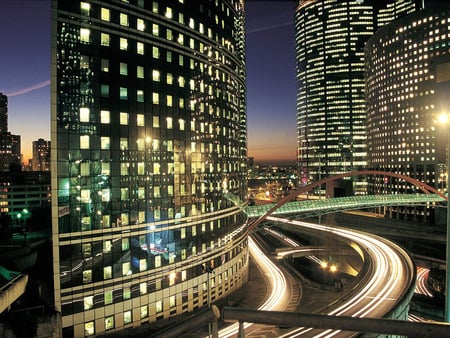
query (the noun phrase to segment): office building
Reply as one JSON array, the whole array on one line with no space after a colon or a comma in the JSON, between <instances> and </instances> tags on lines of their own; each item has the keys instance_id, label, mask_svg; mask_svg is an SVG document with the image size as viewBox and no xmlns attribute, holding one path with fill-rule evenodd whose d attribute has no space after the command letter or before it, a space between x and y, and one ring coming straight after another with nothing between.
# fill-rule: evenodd
<instances>
[{"instance_id":1,"label":"office building","mask_svg":"<svg viewBox=\"0 0 450 338\"><path fill-rule=\"evenodd\" d=\"M131 0L91 1L55 0L52 5L53 21L52 48L52 200L55 307L61 313L63 337L82 337L110 333L190 312L233 293L246 283L248 272L248 252L245 226L246 158L245 66L244 6L242 0L156 1Z\"/></svg>"},{"instance_id":2,"label":"office building","mask_svg":"<svg viewBox=\"0 0 450 338\"><path fill-rule=\"evenodd\" d=\"M364 45L377 29L388 22L421 8L414 0L380 1L300 0L295 15L296 68L298 85L297 104L298 155L299 174L303 185L330 175L365 169L367 165L365 92L364 87ZM366 192L367 184L362 177L350 184L354 194L362 194Z\"/></svg>"},{"instance_id":3,"label":"office building","mask_svg":"<svg viewBox=\"0 0 450 338\"><path fill-rule=\"evenodd\" d=\"M32 142L32 148L33 155L32 160L32 171L50 171L50 160L51 142L40 138L37 140Z\"/></svg>"},{"instance_id":4,"label":"office building","mask_svg":"<svg viewBox=\"0 0 450 338\"><path fill-rule=\"evenodd\" d=\"M0 93L0 133L4 133L8 131L8 101L7 96Z\"/></svg>"},{"instance_id":5,"label":"office building","mask_svg":"<svg viewBox=\"0 0 450 338\"><path fill-rule=\"evenodd\" d=\"M0 93L0 172L7 172L11 170L20 170L21 164L21 139L19 135L12 135L8 130L8 100L7 96Z\"/></svg>"},{"instance_id":6,"label":"office building","mask_svg":"<svg viewBox=\"0 0 450 338\"><path fill-rule=\"evenodd\" d=\"M442 113L449 113L448 96L450 89L450 5L443 4L438 7L431 7L399 19L380 29L368 41L365 48L367 77L366 82L368 146L368 164L370 169L388 171L410 176L430 185L445 193L447 189L446 147L448 126L439 125L438 116ZM388 189L394 192L413 193L411 186L405 182L390 179L386 181L381 178L372 180L369 188L374 193L379 193ZM396 217L430 222L434 222L434 213L427 209L395 208Z\"/></svg>"}]
</instances>

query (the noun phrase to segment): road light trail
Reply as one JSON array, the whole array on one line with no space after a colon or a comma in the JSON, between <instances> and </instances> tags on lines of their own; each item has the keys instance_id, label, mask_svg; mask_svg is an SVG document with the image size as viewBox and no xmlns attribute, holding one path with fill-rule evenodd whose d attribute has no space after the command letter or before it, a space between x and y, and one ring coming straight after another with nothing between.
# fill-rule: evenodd
<instances>
[{"instance_id":1,"label":"road light trail","mask_svg":"<svg viewBox=\"0 0 450 338\"><path fill-rule=\"evenodd\" d=\"M252 237L249 235L249 248L252 258L265 275L269 283L269 290L271 290L270 296L267 299L257 310L276 311L283 310L284 304L288 301L287 282L285 277L281 270L266 256L256 244ZM235 323L219 331L219 337L230 337L237 334L239 328L237 323ZM245 323L244 328L250 327L253 323Z\"/></svg>"},{"instance_id":2,"label":"road light trail","mask_svg":"<svg viewBox=\"0 0 450 338\"><path fill-rule=\"evenodd\" d=\"M352 293L352 297L341 305L335 308L328 310L328 314L358 317L383 317L397 302L404 294L405 286L409 286L413 281L413 273L414 265L412 261L404 250L392 243L381 238L357 231L348 230L343 228L333 227L291 220L268 217L268 220L282 221L296 226L331 233L348 239L360 245L370 257L373 264L371 271L370 279L364 286ZM295 337L309 333L315 337L330 337L338 335L341 331L331 330L326 330L321 332L310 328L298 328L280 337Z\"/></svg>"},{"instance_id":3,"label":"road light trail","mask_svg":"<svg viewBox=\"0 0 450 338\"><path fill-rule=\"evenodd\" d=\"M416 287L415 292L418 294L425 295L429 297L433 297L434 296L432 292L428 289L427 285L427 281L430 270L426 268L422 267L417 267L417 276Z\"/></svg>"}]
</instances>

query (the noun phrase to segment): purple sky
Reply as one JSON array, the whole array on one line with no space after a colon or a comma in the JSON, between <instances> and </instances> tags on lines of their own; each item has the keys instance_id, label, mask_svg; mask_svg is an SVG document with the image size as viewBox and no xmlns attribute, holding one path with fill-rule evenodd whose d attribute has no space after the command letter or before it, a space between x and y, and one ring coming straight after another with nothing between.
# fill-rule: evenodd
<instances>
[{"instance_id":1,"label":"purple sky","mask_svg":"<svg viewBox=\"0 0 450 338\"><path fill-rule=\"evenodd\" d=\"M247 31L247 99L248 125L248 155L254 157L257 163L275 163L282 162L295 163L296 133L296 98L294 39L294 1L246 1ZM8 96L9 108L9 131L22 137L22 152L26 162L31 156L31 142L40 138L50 140L50 0L0 0L0 92Z\"/></svg>"}]
</instances>

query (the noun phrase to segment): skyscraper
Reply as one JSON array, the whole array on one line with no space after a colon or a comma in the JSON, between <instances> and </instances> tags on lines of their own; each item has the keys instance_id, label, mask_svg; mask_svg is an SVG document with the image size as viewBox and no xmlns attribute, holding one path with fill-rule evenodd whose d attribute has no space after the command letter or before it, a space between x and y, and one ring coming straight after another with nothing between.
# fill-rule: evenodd
<instances>
[{"instance_id":1,"label":"skyscraper","mask_svg":"<svg viewBox=\"0 0 450 338\"><path fill-rule=\"evenodd\" d=\"M7 96L0 93L0 133L4 133L8 131L8 101Z\"/></svg>"},{"instance_id":2,"label":"skyscraper","mask_svg":"<svg viewBox=\"0 0 450 338\"><path fill-rule=\"evenodd\" d=\"M52 67L52 200L55 307L61 313L63 337L81 337L116 331L190 312L237 290L246 283L248 270L247 236L245 231L246 147L244 9L243 1L201 0L193 2L184 0L158 1L129 0L91 1L53 0Z\"/></svg>"},{"instance_id":3,"label":"skyscraper","mask_svg":"<svg viewBox=\"0 0 450 338\"><path fill-rule=\"evenodd\" d=\"M21 166L21 139L19 135L12 135L8 130L8 100L7 96L0 93L0 171L6 172L11 170L13 165L14 169L12 170L20 170Z\"/></svg>"},{"instance_id":4,"label":"skyscraper","mask_svg":"<svg viewBox=\"0 0 450 338\"><path fill-rule=\"evenodd\" d=\"M300 0L295 15L295 37L298 90L297 101L298 159L301 180L304 184L326 176L366 168L367 162L366 133L366 114L364 84L364 45L377 29L388 22L420 8L416 0L390 0L384 1L342 0ZM365 193L367 183L359 181L353 184L354 193Z\"/></svg>"},{"instance_id":5,"label":"skyscraper","mask_svg":"<svg viewBox=\"0 0 450 338\"><path fill-rule=\"evenodd\" d=\"M51 148L50 143L52 142L40 138L32 143L33 158L32 159L32 171L50 171L50 152Z\"/></svg>"}]
</instances>

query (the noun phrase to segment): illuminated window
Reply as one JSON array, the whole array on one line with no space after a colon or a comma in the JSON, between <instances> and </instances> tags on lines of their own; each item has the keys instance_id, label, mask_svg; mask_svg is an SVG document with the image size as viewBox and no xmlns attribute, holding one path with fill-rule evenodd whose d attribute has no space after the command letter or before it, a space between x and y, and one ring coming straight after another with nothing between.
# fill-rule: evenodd
<instances>
[{"instance_id":1,"label":"illuminated window","mask_svg":"<svg viewBox=\"0 0 450 338\"><path fill-rule=\"evenodd\" d=\"M109 60L107 59L101 59L101 71L105 72L109 72Z\"/></svg>"},{"instance_id":2,"label":"illuminated window","mask_svg":"<svg viewBox=\"0 0 450 338\"><path fill-rule=\"evenodd\" d=\"M145 29L145 27L144 20L138 18L137 21L137 30L142 31L146 30Z\"/></svg>"},{"instance_id":3,"label":"illuminated window","mask_svg":"<svg viewBox=\"0 0 450 338\"><path fill-rule=\"evenodd\" d=\"M122 187L121 189L120 187L121 195L121 199L122 201L126 201L129 200L129 189L126 187Z\"/></svg>"},{"instance_id":4,"label":"illuminated window","mask_svg":"<svg viewBox=\"0 0 450 338\"><path fill-rule=\"evenodd\" d=\"M167 105L168 107L172 107L173 105L173 99L171 95L167 95L166 97ZM171 129L170 127L169 129Z\"/></svg>"},{"instance_id":5,"label":"illuminated window","mask_svg":"<svg viewBox=\"0 0 450 338\"><path fill-rule=\"evenodd\" d=\"M132 298L131 297L131 288L129 287L123 287L123 298L124 300Z\"/></svg>"},{"instance_id":6,"label":"illuminated window","mask_svg":"<svg viewBox=\"0 0 450 338\"><path fill-rule=\"evenodd\" d=\"M146 305L147 306L142 306L140 309L140 315L141 319L149 317L148 316L148 306Z\"/></svg>"},{"instance_id":7,"label":"illuminated window","mask_svg":"<svg viewBox=\"0 0 450 338\"><path fill-rule=\"evenodd\" d=\"M81 135L80 138L80 149L89 149L90 145L90 140L89 135Z\"/></svg>"},{"instance_id":8,"label":"illuminated window","mask_svg":"<svg viewBox=\"0 0 450 338\"><path fill-rule=\"evenodd\" d=\"M137 53L140 55L144 55L144 44L141 42L137 42Z\"/></svg>"},{"instance_id":9,"label":"illuminated window","mask_svg":"<svg viewBox=\"0 0 450 338\"><path fill-rule=\"evenodd\" d=\"M169 299L169 306L171 307L175 307L176 305L176 298L173 294L173 296L170 296Z\"/></svg>"},{"instance_id":10,"label":"illuminated window","mask_svg":"<svg viewBox=\"0 0 450 338\"><path fill-rule=\"evenodd\" d=\"M172 62L172 52L170 51L166 51L166 61L170 63Z\"/></svg>"},{"instance_id":11,"label":"illuminated window","mask_svg":"<svg viewBox=\"0 0 450 338\"><path fill-rule=\"evenodd\" d=\"M110 316L105 318L105 330L109 330L114 328L114 316Z\"/></svg>"},{"instance_id":12,"label":"illuminated window","mask_svg":"<svg viewBox=\"0 0 450 338\"><path fill-rule=\"evenodd\" d=\"M166 7L165 17L171 19L172 19L173 15L173 12L171 8L170 7Z\"/></svg>"},{"instance_id":13,"label":"illuminated window","mask_svg":"<svg viewBox=\"0 0 450 338\"><path fill-rule=\"evenodd\" d=\"M142 199L141 200L145 199L145 188L143 187L138 187L138 199ZM142 170L139 170L140 169L139 167L141 163L138 163L138 170L138 174L143 174L144 172L143 167L144 167L142 162ZM139 172L140 171L142 172Z\"/></svg>"},{"instance_id":14,"label":"illuminated window","mask_svg":"<svg viewBox=\"0 0 450 338\"><path fill-rule=\"evenodd\" d=\"M101 138L101 149L106 150L110 149L110 137L106 137L104 136L102 137Z\"/></svg>"},{"instance_id":15,"label":"illuminated window","mask_svg":"<svg viewBox=\"0 0 450 338\"><path fill-rule=\"evenodd\" d=\"M129 163L125 162L124 162L120 164L120 174L123 176L128 175L129 171Z\"/></svg>"},{"instance_id":16,"label":"illuminated window","mask_svg":"<svg viewBox=\"0 0 450 338\"><path fill-rule=\"evenodd\" d=\"M156 302L155 307L156 313L159 313L163 311L162 302L161 300L160 300Z\"/></svg>"},{"instance_id":17,"label":"illuminated window","mask_svg":"<svg viewBox=\"0 0 450 338\"><path fill-rule=\"evenodd\" d=\"M86 296L88 297L84 297L84 310L88 310L92 308L93 308L93 296Z\"/></svg>"},{"instance_id":18,"label":"illuminated window","mask_svg":"<svg viewBox=\"0 0 450 338\"><path fill-rule=\"evenodd\" d=\"M92 281L92 270L84 270L83 273L83 283L88 283Z\"/></svg>"},{"instance_id":19,"label":"illuminated window","mask_svg":"<svg viewBox=\"0 0 450 338\"><path fill-rule=\"evenodd\" d=\"M169 73L168 73L166 77L166 83L172 85L173 83L173 75Z\"/></svg>"},{"instance_id":20,"label":"illuminated window","mask_svg":"<svg viewBox=\"0 0 450 338\"><path fill-rule=\"evenodd\" d=\"M101 45L104 46L110 46L110 35L106 33L101 33Z\"/></svg>"},{"instance_id":21,"label":"illuminated window","mask_svg":"<svg viewBox=\"0 0 450 338\"><path fill-rule=\"evenodd\" d=\"M158 2L154 1L153 0L152 7L152 12L154 13L158 13Z\"/></svg>"},{"instance_id":22,"label":"illuminated window","mask_svg":"<svg viewBox=\"0 0 450 338\"><path fill-rule=\"evenodd\" d=\"M110 21L110 10L105 8L101 8L101 20L108 21Z\"/></svg>"},{"instance_id":23,"label":"illuminated window","mask_svg":"<svg viewBox=\"0 0 450 338\"><path fill-rule=\"evenodd\" d=\"M144 77L144 67L140 66L137 66L137 78L139 78L143 79Z\"/></svg>"},{"instance_id":24,"label":"illuminated window","mask_svg":"<svg viewBox=\"0 0 450 338\"><path fill-rule=\"evenodd\" d=\"M124 276L128 275L132 273L130 265L130 262L126 262L122 264L122 275ZM125 291L126 291L124 288L124 299L128 299L130 297L126 298L125 297ZM129 293L129 289L128 287L128 291Z\"/></svg>"},{"instance_id":25,"label":"illuminated window","mask_svg":"<svg viewBox=\"0 0 450 338\"><path fill-rule=\"evenodd\" d=\"M108 279L112 278L112 267L110 266L105 266L103 269L104 279Z\"/></svg>"},{"instance_id":26,"label":"illuminated window","mask_svg":"<svg viewBox=\"0 0 450 338\"><path fill-rule=\"evenodd\" d=\"M184 25L185 22L183 13L179 13L179 19L178 21L179 23Z\"/></svg>"},{"instance_id":27,"label":"illuminated window","mask_svg":"<svg viewBox=\"0 0 450 338\"><path fill-rule=\"evenodd\" d=\"M142 90L137 90L137 95L136 93L137 97L136 95L137 102L144 102L144 91Z\"/></svg>"},{"instance_id":28,"label":"illuminated window","mask_svg":"<svg viewBox=\"0 0 450 338\"><path fill-rule=\"evenodd\" d=\"M159 128L160 124L159 126L159 116L153 116L153 127L158 128Z\"/></svg>"},{"instance_id":29,"label":"illuminated window","mask_svg":"<svg viewBox=\"0 0 450 338\"><path fill-rule=\"evenodd\" d=\"M108 253L111 252L112 247L111 242L111 240L107 240L103 242L103 251L104 253Z\"/></svg>"},{"instance_id":30,"label":"illuminated window","mask_svg":"<svg viewBox=\"0 0 450 338\"><path fill-rule=\"evenodd\" d=\"M123 315L124 323L124 324L128 324L132 322L132 316L131 311L125 311Z\"/></svg>"},{"instance_id":31,"label":"illuminated window","mask_svg":"<svg viewBox=\"0 0 450 338\"><path fill-rule=\"evenodd\" d=\"M139 271L145 271L147 268L147 259L143 258L144 259L140 259L139 262Z\"/></svg>"},{"instance_id":32,"label":"illuminated window","mask_svg":"<svg viewBox=\"0 0 450 338\"><path fill-rule=\"evenodd\" d=\"M120 75L128 75L128 71L127 64L122 62L120 62Z\"/></svg>"},{"instance_id":33,"label":"illuminated window","mask_svg":"<svg viewBox=\"0 0 450 338\"><path fill-rule=\"evenodd\" d=\"M120 25L125 26L129 26L128 15L123 13L120 13Z\"/></svg>"},{"instance_id":34,"label":"illuminated window","mask_svg":"<svg viewBox=\"0 0 450 338\"><path fill-rule=\"evenodd\" d=\"M100 112L100 120L102 124L110 124L110 111L102 110Z\"/></svg>"},{"instance_id":35,"label":"illuminated window","mask_svg":"<svg viewBox=\"0 0 450 338\"><path fill-rule=\"evenodd\" d=\"M143 295L147 293L147 284L145 281L144 283L140 283L140 294Z\"/></svg>"},{"instance_id":36,"label":"illuminated window","mask_svg":"<svg viewBox=\"0 0 450 338\"><path fill-rule=\"evenodd\" d=\"M159 104L159 93L152 93L152 103L155 104Z\"/></svg>"},{"instance_id":37,"label":"illuminated window","mask_svg":"<svg viewBox=\"0 0 450 338\"><path fill-rule=\"evenodd\" d=\"M153 58L159 59L159 48L154 46L152 48L152 54Z\"/></svg>"},{"instance_id":38,"label":"illuminated window","mask_svg":"<svg viewBox=\"0 0 450 338\"><path fill-rule=\"evenodd\" d=\"M120 99L123 100L127 100L128 98L128 92L127 88L121 87L120 88Z\"/></svg>"},{"instance_id":39,"label":"illuminated window","mask_svg":"<svg viewBox=\"0 0 450 338\"><path fill-rule=\"evenodd\" d=\"M89 335L93 335L95 334L94 323L95 322L91 321L86 323L85 323L84 327L85 331L85 335L87 336Z\"/></svg>"},{"instance_id":40,"label":"illuminated window","mask_svg":"<svg viewBox=\"0 0 450 338\"><path fill-rule=\"evenodd\" d=\"M145 126L145 118L144 114L137 114L137 126Z\"/></svg>"},{"instance_id":41,"label":"illuminated window","mask_svg":"<svg viewBox=\"0 0 450 338\"><path fill-rule=\"evenodd\" d=\"M160 72L157 70L152 70L152 80L158 82L160 81Z\"/></svg>"},{"instance_id":42,"label":"illuminated window","mask_svg":"<svg viewBox=\"0 0 450 338\"><path fill-rule=\"evenodd\" d=\"M159 34L159 25L157 24L152 24L152 33L154 36L158 36Z\"/></svg>"},{"instance_id":43,"label":"illuminated window","mask_svg":"<svg viewBox=\"0 0 450 338\"><path fill-rule=\"evenodd\" d=\"M177 39L177 42L181 45L185 44L184 43L184 38L183 34L180 33Z\"/></svg>"},{"instance_id":44,"label":"illuminated window","mask_svg":"<svg viewBox=\"0 0 450 338\"><path fill-rule=\"evenodd\" d=\"M125 251L129 249L129 240L128 238L124 238L122 239L122 243L121 248L122 246L122 251Z\"/></svg>"},{"instance_id":45,"label":"illuminated window","mask_svg":"<svg viewBox=\"0 0 450 338\"><path fill-rule=\"evenodd\" d=\"M169 117L167 117L166 120L167 125L167 129L172 129L173 127L173 118Z\"/></svg>"},{"instance_id":46,"label":"illuminated window","mask_svg":"<svg viewBox=\"0 0 450 338\"><path fill-rule=\"evenodd\" d=\"M173 34L172 30L168 29L166 31L166 38L167 40L172 41L173 39Z\"/></svg>"},{"instance_id":47,"label":"illuminated window","mask_svg":"<svg viewBox=\"0 0 450 338\"><path fill-rule=\"evenodd\" d=\"M80 28L80 42L85 43L90 43L90 30L85 28Z\"/></svg>"},{"instance_id":48,"label":"illuminated window","mask_svg":"<svg viewBox=\"0 0 450 338\"><path fill-rule=\"evenodd\" d=\"M89 122L90 113L90 109L88 108L83 108L85 107L81 108L80 109L80 122Z\"/></svg>"},{"instance_id":49,"label":"illuminated window","mask_svg":"<svg viewBox=\"0 0 450 338\"><path fill-rule=\"evenodd\" d=\"M111 291L105 291L104 296L104 301L105 305L112 304L113 302L113 292Z\"/></svg>"},{"instance_id":50,"label":"illuminated window","mask_svg":"<svg viewBox=\"0 0 450 338\"><path fill-rule=\"evenodd\" d=\"M128 46L128 40L125 38L120 38L120 49L123 50L127 50Z\"/></svg>"},{"instance_id":51,"label":"illuminated window","mask_svg":"<svg viewBox=\"0 0 450 338\"><path fill-rule=\"evenodd\" d=\"M129 118L129 114L124 112L120 112L120 124L123 125L128 125Z\"/></svg>"},{"instance_id":52,"label":"illuminated window","mask_svg":"<svg viewBox=\"0 0 450 338\"><path fill-rule=\"evenodd\" d=\"M185 81L184 77L180 76L179 76L177 81L179 86L182 87L186 86L185 85Z\"/></svg>"},{"instance_id":53,"label":"illuminated window","mask_svg":"<svg viewBox=\"0 0 450 338\"><path fill-rule=\"evenodd\" d=\"M91 15L90 14L90 4L85 2L81 2L80 5L81 14L87 16Z\"/></svg>"},{"instance_id":54,"label":"illuminated window","mask_svg":"<svg viewBox=\"0 0 450 338\"><path fill-rule=\"evenodd\" d=\"M185 102L184 98L179 98L179 106L180 108L184 108L185 106Z\"/></svg>"}]
</instances>

